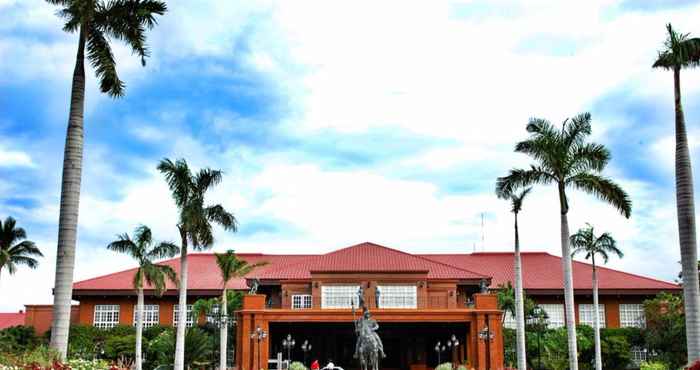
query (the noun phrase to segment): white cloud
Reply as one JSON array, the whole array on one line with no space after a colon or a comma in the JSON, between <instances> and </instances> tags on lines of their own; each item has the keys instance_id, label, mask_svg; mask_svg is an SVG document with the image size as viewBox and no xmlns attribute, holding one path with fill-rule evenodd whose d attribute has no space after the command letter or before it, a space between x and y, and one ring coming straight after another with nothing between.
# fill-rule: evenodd
<instances>
[{"instance_id":1,"label":"white cloud","mask_svg":"<svg viewBox=\"0 0 700 370\"><path fill-rule=\"evenodd\" d=\"M25 152L16 150L9 150L0 145L0 167L34 167L35 165L30 156L30 155Z\"/></svg>"}]
</instances>

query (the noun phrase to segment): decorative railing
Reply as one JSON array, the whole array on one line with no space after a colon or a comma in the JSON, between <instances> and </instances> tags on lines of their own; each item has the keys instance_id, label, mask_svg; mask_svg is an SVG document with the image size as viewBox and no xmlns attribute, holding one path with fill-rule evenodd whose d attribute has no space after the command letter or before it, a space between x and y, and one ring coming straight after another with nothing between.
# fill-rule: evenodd
<instances>
[{"instance_id":1,"label":"decorative railing","mask_svg":"<svg viewBox=\"0 0 700 370\"><path fill-rule=\"evenodd\" d=\"M374 297L365 297L365 303L369 309L373 310L394 309L398 310L403 309L437 309L460 308L469 308L468 301L459 297L449 296L447 294L440 296L398 297L380 297L379 301ZM356 296L344 296L322 297L316 296L312 297L311 301L306 300L300 304L293 306L291 296L282 298L278 296L276 297L268 298L266 304L266 309L325 309L334 310L351 309L353 306L358 309L358 300Z\"/></svg>"}]
</instances>

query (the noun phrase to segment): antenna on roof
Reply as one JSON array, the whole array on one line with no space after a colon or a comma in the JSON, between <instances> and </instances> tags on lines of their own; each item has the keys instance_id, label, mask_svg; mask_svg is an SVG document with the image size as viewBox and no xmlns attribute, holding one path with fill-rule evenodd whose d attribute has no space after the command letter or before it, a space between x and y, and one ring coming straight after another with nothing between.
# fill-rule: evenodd
<instances>
[{"instance_id":1,"label":"antenna on roof","mask_svg":"<svg viewBox=\"0 0 700 370\"><path fill-rule=\"evenodd\" d=\"M484 236L484 214L482 211L481 216L481 248L482 252L485 251Z\"/></svg>"}]
</instances>

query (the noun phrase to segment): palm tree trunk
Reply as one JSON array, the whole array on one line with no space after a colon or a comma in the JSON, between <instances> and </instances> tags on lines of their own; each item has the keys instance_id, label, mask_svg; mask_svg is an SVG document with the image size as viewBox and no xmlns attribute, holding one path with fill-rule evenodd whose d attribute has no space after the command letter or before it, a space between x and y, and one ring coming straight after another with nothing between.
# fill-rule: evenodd
<instances>
[{"instance_id":1,"label":"palm tree trunk","mask_svg":"<svg viewBox=\"0 0 700 370\"><path fill-rule=\"evenodd\" d=\"M571 252L569 242L568 209L568 205L563 182L559 186L561 229L562 266L564 282L565 312L568 342L569 356L569 370L578 370L578 364L577 339L575 321L575 306L573 290L572 261Z\"/></svg>"},{"instance_id":2,"label":"palm tree trunk","mask_svg":"<svg viewBox=\"0 0 700 370\"><path fill-rule=\"evenodd\" d=\"M176 331L176 346L174 364L174 370L184 370L185 333L187 313L187 278L188 274L187 269L187 242L186 233L181 230L182 245L181 252L180 281L179 291L178 316L178 321Z\"/></svg>"},{"instance_id":3,"label":"palm tree trunk","mask_svg":"<svg viewBox=\"0 0 700 370\"><path fill-rule=\"evenodd\" d=\"M227 341L228 327L227 304L227 300L226 289L224 288L222 299L222 304L220 310L221 315L222 319L225 318L221 323L220 334L220 370L227 370Z\"/></svg>"},{"instance_id":4,"label":"palm tree trunk","mask_svg":"<svg viewBox=\"0 0 700 370\"><path fill-rule=\"evenodd\" d=\"M700 360L700 289L698 280L697 249L695 223L694 196L692 173L684 116L681 100L680 81L680 67L675 67L674 72L675 123L676 137L676 155L675 159L677 211L680 247L683 281L688 359L689 363Z\"/></svg>"},{"instance_id":5,"label":"palm tree trunk","mask_svg":"<svg viewBox=\"0 0 700 370\"><path fill-rule=\"evenodd\" d=\"M527 370L526 353L525 323L524 314L524 299L522 279L522 267L519 242L518 220L516 212L514 225L515 233L515 259L514 263L515 281L515 293L516 315L516 344L518 367L519 370Z\"/></svg>"},{"instance_id":6,"label":"palm tree trunk","mask_svg":"<svg viewBox=\"0 0 700 370\"><path fill-rule=\"evenodd\" d=\"M137 305L136 324L136 337L135 360L135 370L142 370L142 342L143 324L144 302L144 295L142 287L138 289Z\"/></svg>"},{"instance_id":7,"label":"palm tree trunk","mask_svg":"<svg viewBox=\"0 0 700 370\"><path fill-rule=\"evenodd\" d=\"M593 293L594 319L594 340L595 362L596 370L602 370L602 357L601 350L600 327L599 301L598 292L598 282L597 271L595 261L595 255L592 255L592 271Z\"/></svg>"},{"instance_id":8,"label":"palm tree trunk","mask_svg":"<svg viewBox=\"0 0 700 370\"><path fill-rule=\"evenodd\" d=\"M55 277L53 315L50 346L58 352L63 359L67 357L67 353L72 297L72 289L75 260L82 166L83 150L83 119L85 86L84 53L86 34L85 28L81 27L77 54L72 83L70 110L65 144L59 217L58 236Z\"/></svg>"}]
</instances>

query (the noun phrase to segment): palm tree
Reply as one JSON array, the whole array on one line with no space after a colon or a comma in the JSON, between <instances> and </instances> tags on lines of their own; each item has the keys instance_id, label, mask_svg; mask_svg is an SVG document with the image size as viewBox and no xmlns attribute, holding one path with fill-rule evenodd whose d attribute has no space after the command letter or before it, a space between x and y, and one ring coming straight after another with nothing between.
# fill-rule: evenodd
<instances>
[{"instance_id":1,"label":"palm tree","mask_svg":"<svg viewBox=\"0 0 700 370\"><path fill-rule=\"evenodd\" d=\"M194 249L201 250L210 248L214 242L212 223L216 223L225 229L235 232L237 228L237 222L233 214L229 213L220 204L205 206L205 193L222 181L222 171L206 168L202 169L194 176L184 159L180 159L173 163L170 159L162 159L157 168L165 177L179 212L178 229L181 239L181 260L179 294L179 312L186 312L187 292L187 259L188 247L190 243ZM184 363L185 325L185 320L179 320L176 332L176 348L174 370L183 370Z\"/></svg>"},{"instance_id":2,"label":"palm tree","mask_svg":"<svg viewBox=\"0 0 700 370\"><path fill-rule=\"evenodd\" d=\"M154 246L151 229L143 225L138 227L135 231L133 240L126 233L119 235L117 240L109 244L107 248L114 251L128 254L138 261L138 267L134 275L133 286L137 293L135 365L136 370L142 370L142 343L144 300L144 281L153 288L156 296L161 296L166 288L166 278L177 284L177 277L175 272L170 266L155 264L153 260L175 256L180 249L175 245L167 242L161 242Z\"/></svg>"},{"instance_id":3,"label":"palm tree","mask_svg":"<svg viewBox=\"0 0 700 370\"><path fill-rule=\"evenodd\" d=\"M596 262L596 256L598 255L602 258L603 263L607 263L610 254L614 254L621 258L623 257L622 251L617 248L615 241L609 233L604 233L599 236L595 236L593 228L589 223L587 227L580 229L578 232L571 236L570 241L573 248L572 257L579 253L585 254L585 259L591 259L592 263L593 307L594 305L594 332L595 362L596 370L602 370L602 360L600 338L600 324L598 288L598 282Z\"/></svg>"},{"instance_id":4,"label":"palm tree","mask_svg":"<svg viewBox=\"0 0 700 370\"><path fill-rule=\"evenodd\" d=\"M32 256L37 256L42 257L43 255L33 241L26 240L26 233L24 229L20 227L16 227L16 220L11 217L7 217L3 223L0 219L0 276L4 267L11 275L15 273L18 265L25 265L30 268L36 269L38 265L38 261Z\"/></svg>"},{"instance_id":5,"label":"palm tree","mask_svg":"<svg viewBox=\"0 0 700 370\"><path fill-rule=\"evenodd\" d=\"M222 319L220 330L220 365L219 369L225 370L227 368L226 364L228 324L227 315L227 292L226 285L233 277L242 277L246 275L255 268L267 264L264 262L249 264L243 260L239 260L236 256L233 250L228 250L223 254L215 253L216 261L221 273L223 285L222 300L220 307L220 311Z\"/></svg>"},{"instance_id":6,"label":"palm tree","mask_svg":"<svg viewBox=\"0 0 700 370\"><path fill-rule=\"evenodd\" d=\"M514 215L515 245L514 262L515 286L515 306L516 332L516 344L518 365L518 369L523 370L527 370L525 326L523 292L522 269L519 240L518 221L518 213L521 211L524 198L528 195L532 188L528 187L518 194L506 193L498 193L498 198L510 199L511 203L511 211Z\"/></svg>"},{"instance_id":7,"label":"palm tree","mask_svg":"<svg viewBox=\"0 0 700 370\"><path fill-rule=\"evenodd\" d=\"M668 38L665 43L665 48L659 54L657 60L653 63L653 68L661 68L673 71L674 83L675 123L676 144L675 155L675 167L677 212L682 270L683 276L687 277L683 285L686 313L686 324L687 348L689 364L700 359L700 300L698 275L694 199L694 191L690 156L681 98L680 73L682 69L700 66L700 38L689 38L689 34L678 34L669 23L667 26Z\"/></svg>"},{"instance_id":8,"label":"palm tree","mask_svg":"<svg viewBox=\"0 0 700 370\"><path fill-rule=\"evenodd\" d=\"M62 6L58 14L66 20L63 31L79 34L78 47L72 81L71 98L64 154L59 219L52 327L50 346L59 352L64 359L67 351L76 245L83 153L83 118L85 87L85 77L84 62L86 48L88 60L94 69L102 91L115 99L124 95L125 84L119 79L116 68L116 63L110 44L110 39L122 40L139 56L143 66L149 53L146 43L146 29L152 29L156 24L155 15L163 15L167 9L165 3L155 0L117 0L106 2L102 0L47 0L50 4Z\"/></svg>"},{"instance_id":9,"label":"palm tree","mask_svg":"<svg viewBox=\"0 0 700 370\"><path fill-rule=\"evenodd\" d=\"M610 153L603 145L585 142L591 131L591 117L589 113L584 113L564 121L560 131L547 120L536 118L531 119L526 128L532 137L516 144L515 151L529 155L537 162L527 169L512 169L507 176L497 179L497 194L513 194L516 189L536 184L546 185L553 184L557 186L560 206L562 265L564 281L564 289L569 356L569 365L571 370L578 370L572 268L568 221L569 204L566 192L566 188L574 188L593 195L612 205L628 219L631 213L631 202L625 191L611 180L600 175L610 159Z\"/></svg>"}]
</instances>

